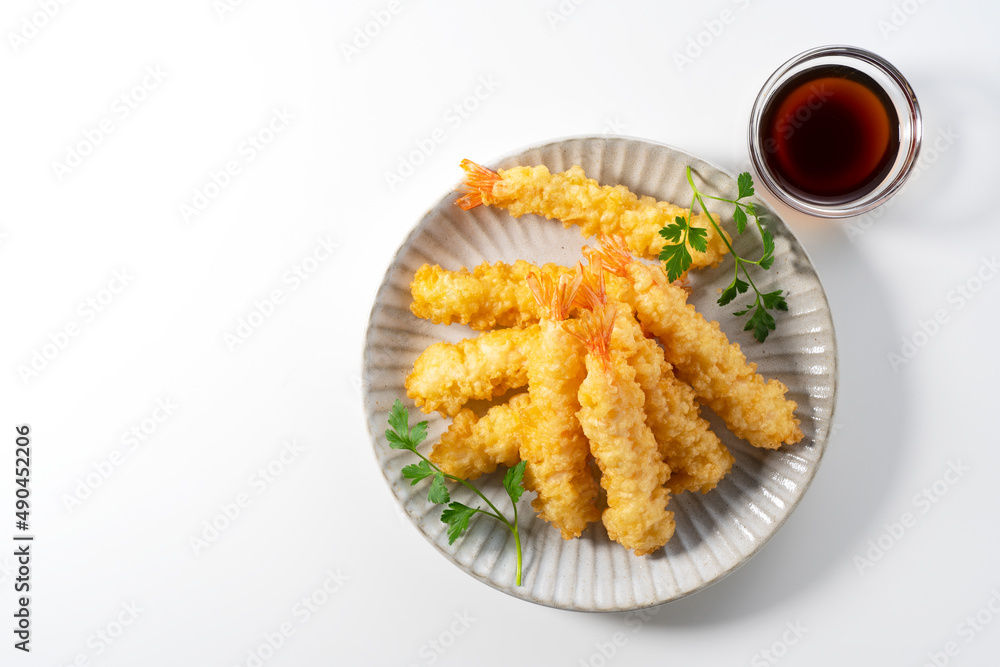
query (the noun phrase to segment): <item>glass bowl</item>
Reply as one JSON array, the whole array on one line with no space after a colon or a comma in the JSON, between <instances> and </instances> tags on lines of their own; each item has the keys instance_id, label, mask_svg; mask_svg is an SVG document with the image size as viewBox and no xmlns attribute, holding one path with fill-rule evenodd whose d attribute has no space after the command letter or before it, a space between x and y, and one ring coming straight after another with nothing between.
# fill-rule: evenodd
<instances>
[{"instance_id":1,"label":"glass bowl","mask_svg":"<svg viewBox=\"0 0 1000 667\"><path fill-rule=\"evenodd\" d=\"M915 163L920 148L922 131L921 115L915 93L900 72L880 56L860 48L841 45L831 45L812 49L796 56L777 69L763 86L754 103L749 124L749 147L751 160L761 182L780 200L793 208L815 216L833 218L856 216L877 207L901 188ZM894 159L872 189L862 192L853 198L837 200L803 191L771 167L765 153L774 150L774 144L766 136L765 119L769 104L785 83L808 70L827 66L838 66L852 69L869 78L883 90L898 119L899 146Z\"/></svg>"}]
</instances>

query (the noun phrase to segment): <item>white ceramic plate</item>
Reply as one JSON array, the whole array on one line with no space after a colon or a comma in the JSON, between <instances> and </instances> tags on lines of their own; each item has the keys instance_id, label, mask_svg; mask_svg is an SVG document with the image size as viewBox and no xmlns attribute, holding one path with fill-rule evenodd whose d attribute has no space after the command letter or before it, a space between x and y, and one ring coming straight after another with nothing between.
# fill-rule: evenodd
<instances>
[{"instance_id":1,"label":"white ceramic plate","mask_svg":"<svg viewBox=\"0 0 1000 667\"><path fill-rule=\"evenodd\" d=\"M449 269L521 258L537 263L554 262L570 265L581 259L581 247L596 241L582 238L577 228L564 229L560 223L533 216L515 219L502 210L482 206L465 213L454 204L457 194L449 193L426 215L400 247L380 286L370 315L363 358L363 391L366 414L377 460L392 491L417 528L446 557L478 580L516 597L553 607L589 611L626 611L676 600L724 577L752 556L787 519L810 483L827 442L836 396L836 344L827 299L809 258L785 224L759 200L754 201L776 237L776 260L769 272L754 274L760 291L785 288L789 311L778 315L777 328L762 345L741 329L746 318L734 318L735 303L723 309L716 305L717 292L731 281L732 261L728 259L717 268L692 272L692 302L707 318L718 320L731 341L737 342L766 378L777 378L789 387L788 397L796 401L804 438L799 444L776 451L758 450L735 438L705 406L701 411L736 459L732 472L709 494L684 493L670 499L678 527L670 542L653 556L637 557L609 539L601 524L592 524L579 539L564 542L557 531L532 515L529 494L520 502L524 585L514 586L515 549L509 531L486 517L475 518L467 534L449 546L440 506L427 502L427 482L412 486L401 478L400 468L416 461L412 454L389 448L384 436L389 408L398 397L411 409L411 424L426 418L430 423L427 450L449 423L437 414L424 416L405 395L404 381L419 353L439 340L457 341L477 334L466 327L437 325L411 315L409 285L416 270L426 262ZM683 172L691 164L705 193L735 198L737 187L733 175L673 147L624 137L584 137L561 140L522 150L487 165L492 168L545 164L554 173L578 164L601 184L623 184L635 193L687 206L692 196ZM511 508L498 475L480 479L480 487L500 509ZM736 250L750 257L759 254L759 237L750 229L735 242ZM729 205L710 206L733 232ZM460 487L452 489L453 498L472 505L476 498Z\"/></svg>"}]
</instances>

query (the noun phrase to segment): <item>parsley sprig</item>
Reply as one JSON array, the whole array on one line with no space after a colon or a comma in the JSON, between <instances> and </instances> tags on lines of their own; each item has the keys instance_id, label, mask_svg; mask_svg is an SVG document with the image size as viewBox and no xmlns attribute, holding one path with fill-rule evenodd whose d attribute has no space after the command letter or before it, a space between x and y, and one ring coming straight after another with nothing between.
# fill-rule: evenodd
<instances>
[{"instance_id":1,"label":"parsley sprig","mask_svg":"<svg viewBox=\"0 0 1000 667\"><path fill-rule=\"evenodd\" d=\"M486 496L472 484L458 477L446 473L417 450L417 446L426 438L428 422L422 421L410 428L408 411L398 398L390 410L388 421L390 428L385 431L386 438L391 448L408 450L420 457L421 462L405 466L402 470L402 476L414 485L430 477L431 481L428 491L428 501L448 506L442 511L441 519L448 527L449 544L453 544L468 528L470 519L477 514L484 514L498 520L513 534L516 547L516 584L521 586L522 552L518 528L518 501L524 492L523 480L525 465L524 461L509 469L503 478L503 485L513 505L513 520L508 520ZM457 501L452 501L445 480L457 482L467 487L489 505L489 510L482 507L473 508Z\"/></svg>"},{"instance_id":2,"label":"parsley sprig","mask_svg":"<svg viewBox=\"0 0 1000 667\"><path fill-rule=\"evenodd\" d=\"M773 237L761 224L752 202L739 201L754 195L752 179L748 172L741 173L737 179L738 195L735 200L708 195L699 191L694 182L690 165L686 173L693 194L688 216L676 216L675 223L664 226L659 232L661 236L674 243L663 247L658 258L664 262L669 281L674 281L690 268L692 258L687 245L700 252L707 252L707 229L690 225L689 219L696 201L734 258L734 276L732 281L719 297L718 305L725 306L752 287L756 295L755 301L733 314L739 317L753 312L743 329L752 332L757 341L764 342L770 332L777 327L770 310L788 311L788 307L780 289L762 294L755 284L748 269L748 265L755 265L766 271L773 264L775 247ZM735 206L733 216L738 234L742 235L746 228L749 218L753 220L762 240L764 252L758 260L752 260L739 256L705 205L704 198L730 203ZM740 278L741 269L746 281Z\"/></svg>"}]
</instances>

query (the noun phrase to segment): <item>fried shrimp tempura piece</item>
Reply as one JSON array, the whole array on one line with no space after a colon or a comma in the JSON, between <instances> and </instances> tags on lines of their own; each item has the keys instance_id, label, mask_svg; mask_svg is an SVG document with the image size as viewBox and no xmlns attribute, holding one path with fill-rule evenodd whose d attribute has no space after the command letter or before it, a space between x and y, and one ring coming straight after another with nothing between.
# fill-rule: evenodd
<instances>
[{"instance_id":1,"label":"fried shrimp tempura piece","mask_svg":"<svg viewBox=\"0 0 1000 667\"><path fill-rule=\"evenodd\" d=\"M581 166L574 166L567 171L553 174L545 166L512 168L495 172L466 159L460 163L466 172L465 195L456 202L465 210L484 204L505 208L514 218L530 213L561 221L565 227L579 225L582 236L587 237L602 233L623 235L632 251L651 260L657 258L667 240L659 234L662 227L674 222L677 216L688 217L688 210L647 196L638 197L623 186L600 186L596 180L587 178ZM700 252L688 245L693 261L690 268L716 266L728 251L726 244L704 214L693 215L691 225L707 229L707 252Z\"/></svg>"},{"instance_id":2,"label":"fried shrimp tempura piece","mask_svg":"<svg viewBox=\"0 0 1000 667\"><path fill-rule=\"evenodd\" d=\"M635 379L645 395L644 408L647 423L658 445L660 457L673 471L666 485L672 495L692 489L705 494L715 487L731 469L734 459L700 414L693 390L675 377L672 368L665 360L663 351L655 341L646 337L630 306L621 302L615 302L616 313L611 336L611 347L624 353L635 373ZM598 311L608 304L603 266L599 257L593 254L581 290L582 300L592 311Z\"/></svg>"},{"instance_id":3,"label":"fried shrimp tempura piece","mask_svg":"<svg viewBox=\"0 0 1000 667\"><path fill-rule=\"evenodd\" d=\"M441 324L456 322L470 326L473 330L487 330L497 327L520 327L539 322L543 309L535 299L526 281L527 274L545 275L555 282L562 275L572 273L574 269L551 263L539 267L524 260L517 260L513 264L484 262L470 271L465 268L455 271L446 270L437 265L422 265L410 285L414 300L410 307L416 316ZM630 288L625 280L614 276L608 276L608 292L617 298L621 292Z\"/></svg>"},{"instance_id":4,"label":"fried shrimp tempura piece","mask_svg":"<svg viewBox=\"0 0 1000 667\"><path fill-rule=\"evenodd\" d=\"M463 340L457 343L440 342L430 346L415 361L414 368L405 381L407 395L427 414L436 410L447 416L454 416L467 401L474 399L491 399L528 383L526 364L527 352L538 335L539 327L534 325L521 329L503 329L482 333L478 337Z\"/></svg>"},{"instance_id":5,"label":"fried shrimp tempura piece","mask_svg":"<svg viewBox=\"0 0 1000 667\"><path fill-rule=\"evenodd\" d=\"M602 474L601 485L607 492L608 507L601 516L610 538L641 555L652 553L668 542L675 529L674 513L666 510L670 495L664 486L671 473L669 466L662 461L654 435L645 422L643 391L635 379L635 371L627 362L625 354L612 348L610 341L615 307L600 308L587 320L583 336L588 349L586 361L587 374L579 389L580 408L577 415Z\"/></svg>"},{"instance_id":6,"label":"fried shrimp tempura piece","mask_svg":"<svg viewBox=\"0 0 1000 667\"><path fill-rule=\"evenodd\" d=\"M662 269L634 260L621 238L601 237L601 251L590 251L599 253L606 269L628 279L633 286L628 298L643 326L662 341L667 361L672 364L677 376L692 387L696 395L721 418L735 435L760 448L777 449L783 444L794 444L803 437L795 415L796 403L785 398L788 387L775 379L766 381L756 371L756 364L747 361L738 343L730 343L716 321L709 322L686 301L685 292L669 282Z\"/></svg>"},{"instance_id":7,"label":"fried shrimp tempura piece","mask_svg":"<svg viewBox=\"0 0 1000 667\"><path fill-rule=\"evenodd\" d=\"M411 284L411 292L414 300L410 307L414 315L441 325L456 322L467 325L476 330L487 330L496 327L524 326L540 320L541 310L525 281L529 273L548 276L553 280L572 270L551 263L540 267L518 259L512 264L483 262L471 272L465 268L455 271L448 271L437 265L423 265L418 269Z\"/></svg>"},{"instance_id":8,"label":"fried shrimp tempura piece","mask_svg":"<svg viewBox=\"0 0 1000 667\"><path fill-rule=\"evenodd\" d=\"M523 431L522 414L529 404L528 393L516 394L506 403L491 407L482 418L478 418L471 409L463 409L457 414L449 427L434 446L429 456L430 460L447 473L469 480L494 471L499 463L511 468L520 461L519 453Z\"/></svg>"},{"instance_id":9,"label":"fried shrimp tempura piece","mask_svg":"<svg viewBox=\"0 0 1000 667\"><path fill-rule=\"evenodd\" d=\"M528 274L527 284L545 310L536 342L529 350L527 361L529 406L524 412L520 456L526 462L525 477L526 487L534 490L538 496L531 504L540 517L559 529L564 540L578 537L587 524L601 518L595 503L598 487L588 464L589 444L575 416L580 407L577 391L586 374L582 344L563 328L563 322L579 286L580 278L572 279L565 273L556 284L546 275Z\"/></svg>"}]
</instances>

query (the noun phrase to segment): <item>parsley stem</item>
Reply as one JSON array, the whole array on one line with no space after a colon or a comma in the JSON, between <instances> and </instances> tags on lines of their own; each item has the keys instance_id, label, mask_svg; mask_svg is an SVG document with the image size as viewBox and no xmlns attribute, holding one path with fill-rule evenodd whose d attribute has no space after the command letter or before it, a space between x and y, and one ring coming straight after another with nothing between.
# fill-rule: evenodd
<instances>
[{"instance_id":1,"label":"parsley stem","mask_svg":"<svg viewBox=\"0 0 1000 667\"><path fill-rule=\"evenodd\" d=\"M519 532L516 527L518 524L518 512L517 503L514 501L514 523L515 527L512 531L514 535L516 548L516 585L520 586L522 581L522 558L521 543L519 535Z\"/></svg>"},{"instance_id":2,"label":"parsley stem","mask_svg":"<svg viewBox=\"0 0 1000 667\"><path fill-rule=\"evenodd\" d=\"M703 212L715 229L719 236L723 241L734 258L738 260L739 258L729 240L711 214L702 198L702 194L694 184L691 167L688 165L686 175L690 186L694 194L694 198L701 205ZM689 223L693 213L694 201L692 201L692 206L689 212Z\"/></svg>"},{"instance_id":3,"label":"parsley stem","mask_svg":"<svg viewBox=\"0 0 1000 667\"><path fill-rule=\"evenodd\" d=\"M468 488L486 502L493 511L492 514L512 531L515 529L510 523L487 497L480 492L476 487L465 480L447 473L442 470L425 456L415 449L411 450L424 460L438 472L448 479L460 483Z\"/></svg>"}]
</instances>

